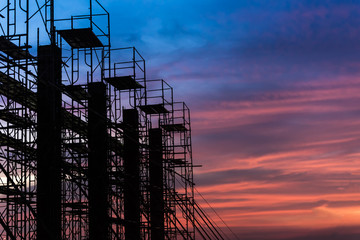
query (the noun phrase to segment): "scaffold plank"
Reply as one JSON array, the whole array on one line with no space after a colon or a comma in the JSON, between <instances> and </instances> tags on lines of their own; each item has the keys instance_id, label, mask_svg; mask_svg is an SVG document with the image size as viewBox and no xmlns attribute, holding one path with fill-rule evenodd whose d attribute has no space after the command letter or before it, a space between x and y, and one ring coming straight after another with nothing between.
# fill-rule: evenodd
<instances>
[{"instance_id":1,"label":"scaffold plank","mask_svg":"<svg viewBox=\"0 0 360 240\"><path fill-rule=\"evenodd\" d=\"M88 212L82 209L72 209L70 210L65 210L65 212L73 215L79 215L77 216L82 215L86 215L87 213Z\"/></svg>"},{"instance_id":2,"label":"scaffold plank","mask_svg":"<svg viewBox=\"0 0 360 240\"><path fill-rule=\"evenodd\" d=\"M124 184L124 175L123 171L114 171L114 170L109 172L110 180L110 184L116 186L123 186Z\"/></svg>"},{"instance_id":3,"label":"scaffold plank","mask_svg":"<svg viewBox=\"0 0 360 240\"><path fill-rule=\"evenodd\" d=\"M145 88L140 84L131 76L120 76L118 77L105 78L103 79L118 90L129 90L134 89Z\"/></svg>"},{"instance_id":4,"label":"scaffold plank","mask_svg":"<svg viewBox=\"0 0 360 240\"><path fill-rule=\"evenodd\" d=\"M65 207L73 209L85 209L87 208L87 204L84 202L68 202L63 204L64 206Z\"/></svg>"},{"instance_id":5,"label":"scaffold plank","mask_svg":"<svg viewBox=\"0 0 360 240\"><path fill-rule=\"evenodd\" d=\"M65 92L69 94L74 100L79 101L85 100L88 99L89 95L85 89L81 86L79 85L66 85L68 86L63 86Z\"/></svg>"},{"instance_id":6,"label":"scaffold plank","mask_svg":"<svg viewBox=\"0 0 360 240\"><path fill-rule=\"evenodd\" d=\"M120 218L110 218L110 222L113 224L120 225L124 225L125 224L125 220Z\"/></svg>"},{"instance_id":7,"label":"scaffold plank","mask_svg":"<svg viewBox=\"0 0 360 240\"><path fill-rule=\"evenodd\" d=\"M7 146L17 150L17 151L31 153L29 154L34 153L34 148L28 146L22 141L9 136L3 133L0 133L0 146Z\"/></svg>"},{"instance_id":8,"label":"scaffold plank","mask_svg":"<svg viewBox=\"0 0 360 240\"><path fill-rule=\"evenodd\" d=\"M123 180L119 179L110 179L109 181L110 185L117 186L123 186L124 184Z\"/></svg>"},{"instance_id":9,"label":"scaffold plank","mask_svg":"<svg viewBox=\"0 0 360 240\"><path fill-rule=\"evenodd\" d=\"M64 109L62 109L63 113L64 125L64 127L73 131L85 137L87 136L87 123L80 118L81 117L76 116L73 114Z\"/></svg>"},{"instance_id":10,"label":"scaffold plank","mask_svg":"<svg viewBox=\"0 0 360 240\"><path fill-rule=\"evenodd\" d=\"M109 142L110 140L110 148L112 151L118 155L122 155L123 144L116 138L114 137L110 137Z\"/></svg>"},{"instance_id":11,"label":"scaffold plank","mask_svg":"<svg viewBox=\"0 0 360 240\"><path fill-rule=\"evenodd\" d=\"M78 153L85 154L89 152L89 150L85 143L65 143L64 146Z\"/></svg>"},{"instance_id":12,"label":"scaffold plank","mask_svg":"<svg viewBox=\"0 0 360 240\"><path fill-rule=\"evenodd\" d=\"M8 109L3 109L1 110L0 111L0 119L12 124L17 127L27 128L35 124L31 119L27 117L23 117L18 115L14 113Z\"/></svg>"},{"instance_id":13,"label":"scaffold plank","mask_svg":"<svg viewBox=\"0 0 360 240\"><path fill-rule=\"evenodd\" d=\"M169 113L169 111L165 108L164 104L155 104L151 105L144 105L140 106L140 109L147 114L156 114Z\"/></svg>"},{"instance_id":14,"label":"scaffold plank","mask_svg":"<svg viewBox=\"0 0 360 240\"><path fill-rule=\"evenodd\" d=\"M172 132L183 132L188 130L185 126L184 124L163 124L165 125L161 125L161 129L162 127L165 131Z\"/></svg>"},{"instance_id":15,"label":"scaffold plank","mask_svg":"<svg viewBox=\"0 0 360 240\"><path fill-rule=\"evenodd\" d=\"M183 159L168 159L168 162L171 163L175 164L176 165L182 165L186 164L186 161Z\"/></svg>"},{"instance_id":16,"label":"scaffold plank","mask_svg":"<svg viewBox=\"0 0 360 240\"><path fill-rule=\"evenodd\" d=\"M19 195L22 193L17 189L9 187L11 186L2 185L4 186L0 186L0 194L7 195Z\"/></svg>"},{"instance_id":17,"label":"scaffold plank","mask_svg":"<svg viewBox=\"0 0 360 240\"><path fill-rule=\"evenodd\" d=\"M0 39L0 50L15 60L27 59L31 59L34 57L30 55L29 51L25 50L21 47L18 46L12 42L7 38L5 36L1 36Z\"/></svg>"},{"instance_id":18,"label":"scaffold plank","mask_svg":"<svg viewBox=\"0 0 360 240\"><path fill-rule=\"evenodd\" d=\"M26 88L23 84L8 76L4 73L0 71L0 94L1 94L10 98L22 105L23 105L34 111L36 111L36 93Z\"/></svg>"},{"instance_id":19,"label":"scaffold plank","mask_svg":"<svg viewBox=\"0 0 360 240\"><path fill-rule=\"evenodd\" d=\"M92 30L91 28L83 28L79 29L75 29L59 30L58 32L63 39L73 48L88 48L103 47L103 45L101 42Z\"/></svg>"},{"instance_id":20,"label":"scaffold plank","mask_svg":"<svg viewBox=\"0 0 360 240\"><path fill-rule=\"evenodd\" d=\"M63 161L62 164L62 168L64 169L65 173L73 172L77 172L83 174L85 177L86 173L86 169L82 166L80 166L76 163L72 163L65 161Z\"/></svg>"},{"instance_id":21,"label":"scaffold plank","mask_svg":"<svg viewBox=\"0 0 360 240\"><path fill-rule=\"evenodd\" d=\"M19 204L25 204L30 205L28 204L33 204L36 202L32 200L30 200L20 196L15 196L17 197L12 197L0 198L2 200L6 200L7 202L11 202Z\"/></svg>"}]
</instances>

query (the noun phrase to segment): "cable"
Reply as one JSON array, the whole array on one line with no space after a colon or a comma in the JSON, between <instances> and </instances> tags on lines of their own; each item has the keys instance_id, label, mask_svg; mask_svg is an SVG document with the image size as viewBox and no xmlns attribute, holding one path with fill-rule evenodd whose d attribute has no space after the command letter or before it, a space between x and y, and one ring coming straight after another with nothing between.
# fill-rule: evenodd
<instances>
[{"instance_id":1,"label":"cable","mask_svg":"<svg viewBox=\"0 0 360 240\"><path fill-rule=\"evenodd\" d=\"M231 229L226 223L220 216L216 211L203 196L197 189L194 185L194 188L196 191L200 196L213 211L222 222L233 235L235 237L237 238L235 239L241 240L238 237Z\"/></svg>"}]
</instances>

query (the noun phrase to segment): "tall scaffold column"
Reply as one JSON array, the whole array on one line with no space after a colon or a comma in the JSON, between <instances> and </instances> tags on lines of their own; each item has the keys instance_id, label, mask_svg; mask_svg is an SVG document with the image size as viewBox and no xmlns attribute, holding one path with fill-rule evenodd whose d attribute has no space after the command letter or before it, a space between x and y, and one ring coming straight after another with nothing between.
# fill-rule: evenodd
<instances>
[{"instance_id":1,"label":"tall scaffold column","mask_svg":"<svg viewBox=\"0 0 360 240\"><path fill-rule=\"evenodd\" d=\"M173 88L161 79L147 81L146 96L139 107L146 120L146 124L147 128L145 142L148 147L146 156L147 170L149 174L144 183L146 191L144 193L148 203L149 228L150 236L154 238L176 239L180 234L185 239L191 239L186 232L186 228L181 225L184 222L181 215L176 215L175 206L175 202L170 200L169 192L175 192L175 184L168 185L169 177L174 175L173 169L168 168L169 155L166 146L169 136L171 137L163 127L163 122L172 122L173 112ZM160 208L155 204L156 200L161 205L163 210L159 212ZM174 227L168 228L170 219L172 226L180 225L178 228ZM161 169L162 174L154 174ZM158 196L161 192L161 198ZM171 158L175 158L171 154Z\"/></svg>"},{"instance_id":2,"label":"tall scaffold column","mask_svg":"<svg viewBox=\"0 0 360 240\"><path fill-rule=\"evenodd\" d=\"M163 188L164 211L163 217L164 227L164 235L165 239L176 239L180 236L184 239L195 239L193 220L194 222L193 199L193 184L191 146L191 140L190 117L189 110L184 103L176 103L173 99L173 89L165 81L161 80L147 80L146 97L144 103L140 108L146 115L148 132L161 131L156 129L161 129L162 141L161 150L163 154L161 163L157 160L157 164L161 164L163 171L163 186L159 186ZM148 141L150 151L148 156L150 163L149 164L150 177L149 181L151 190L149 195L151 204L152 198L157 198L157 193L153 190L152 186L154 179L151 179L154 163L150 153L154 151L151 142ZM150 224L153 220L158 221L159 217L158 213L151 213L155 209L150 207ZM149 231L159 231L153 226Z\"/></svg>"},{"instance_id":3,"label":"tall scaffold column","mask_svg":"<svg viewBox=\"0 0 360 240\"><path fill-rule=\"evenodd\" d=\"M111 142L111 136L107 132L107 113L109 106L108 97L106 96L107 88L102 82L105 75L105 69L109 69L110 49L109 14L97 0L89 0L89 14L77 15L67 18L55 19L56 24L60 26L56 31L64 56L63 78L63 110L64 114L63 141L63 154L64 158L62 200L62 213L63 237L67 239L99 239L100 234L104 239L108 239L107 234L109 227L109 214L107 170L109 164L107 155L108 147L107 141ZM105 130L106 140L102 139L103 148L95 148L100 138L96 138L97 130L103 129L101 137ZM102 171L100 179L96 173L97 166ZM103 102L101 106L97 104L98 101ZM102 94L96 91L102 89ZM106 23L102 26L99 22ZM98 129L96 124L100 124Z\"/></svg>"},{"instance_id":4,"label":"tall scaffold column","mask_svg":"<svg viewBox=\"0 0 360 240\"><path fill-rule=\"evenodd\" d=\"M62 120L61 107L61 50L55 45L47 45L38 48L38 101L37 108L38 112L37 153L38 158L37 165L37 238L39 240L51 239L61 240L61 165L61 124Z\"/></svg>"},{"instance_id":5,"label":"tall scaffold column","mask_svg":"<svg viewBox=\"0 0 360 240\"><path fill-rule=\"evenodd\" d=\"M145 121L146 128L144 142L146 145L146 159L145 164L147 175L143 182L144 188L144 197L146 200L148 207L146 210L149 224L148 229L151 239L157 238L162 239L170 239L169 234L165 230L165 212L167 212L165 204L166 201L165 188L164 152L164 132L160 126L160 120L166 118L172 110L173 96L173 88L162 79L156 79L154 80L148 80L146 86L147 86L144 99L139 107Z\"/></svg>"},{"instance_id":6,"label":"tall scaffold column","mask_svg":"<svg viewBox=\"0 0 360 240\"><path fill-rule=\"evenodd\" d=\"M164 218L163 213L165 211L157 212L163 204L162 178L161 174L153 174L159 170L159 165L162 165L162 144L160 144L159 136L163 134L155 131L154 129L159 129L159 118L169 111L168 108L172 100L172 88L162 80L146 80L146 86L145 93L138 108L139 108L142 118L142 123L145 127L143 132L144 154L144 160L142 166L142 187L143 203L145 207L143 210L144 221L146 222L143 227L143 231L147 232L150 239L156 236L162 239L164 236L162 223ZM159 206L155 207L155 200L159 200ZM154 183L157 186L153 186Z\"/></svg>"},{"instance_id":7,"label":"tall scaffold column","mask_svg":"<svg viewBox=\"0 0 360 240\"><path fill-rule=\"evenodd\" d=\"M36 143L36 95L35 58L30 54L29 35L29 18L30 11L28 0L15 1L15 0L0 1L0 239L36 239L36 206L35 202L36 194Z\"/></svg>"},{"instance_id":8,"label":"tall scaffold column","mask_svg":"<svg viewBox=\"0 0 360 240\"><path fill-rule=\"evenodd\" d=\"M132 239L135 240L140 240L140 196L140 174L139 170L140 165L139 146L138 113L136 109L129 109L124 111L124 125L128 126L124 129L124 211L125 239L128 240Z\"/></svg>"},{"instance_id":9,"label":"tall scaffold column","mask_svg":"<svg viewBox=\"0 0 360 240\"><path fill-rule=\"evenodd\" d=\"M141 117L136 110L136 106L139 105L139 98L143 95L146 82L145 75L145 61L138 51L133 47L119 48L110 50L113 62L105 80L108 84L108 95L110 99L110 105L108 114L109 124L109 134L111 135L109 152L110 166L110 174L111 234L111 239L145 239L143 233L140 233L142 224L141 220L142 198L140 187L140 168L143 158L141 143L142 134Z\"/></svg>"},{"instance_id":10,"label":"tall scaffold column","mask_svg":"<svg viewBox=\"0 0 360 240\"><path fill-rule=\"evenodd\" d=\"M38 138L37 141L37 239L42 240L49 239L58 240L62 239L61 232L61 169L62 165L61 150L61 125L62 121L61 104L61 66L62 62L61 55L61 49L56 46L55 39L54 14L54 1L50 0L48 3L50 11L50 25L49 30L50 45L38 46L38 80L37 103L38 120L37 131Z\"/></svg>"},{"instance_id":11,"label":"tall scaffold column","mask_svg":"<svg viewBox=\"0 0 360 240\"><path fill-rule=\"evenodd\" d=\"M157 239L161 240L165 239L164 228L164 199L163 195L164 191L163 150L162 144L163 140L162 135L162 130L159 128L153 128L149 130L149 168L150 208L150 231L151 239Z\"/></svg>"},{"instance_id":12,"label":"tall scaffold column","mask_svg":"<svg viewBox=\"0 0 360 240\"><path fill-rule=\"evenodd\" d=\"M160 126L164 131L165 173L165 194L166 198L165 203L167 211L165 215L165 230L172 239L176 239L176 236L180 235L187 239L195 239L195 230L194 203L193 163L192 158L191 129L190 114L190 110L184 102L174 102L172 105L172 110L166 118L160 120Z\"/></svg>"},{"instance_id":13,"label":"tall scaffold column","mask_svg":"<svg viewBox=\"0 0 360 240\"><path fill-rule=\"evenodd\" d=\"M92 240L102 239L106 240L110 239L109 236L109 204L108 199L109 195L108 162L107 164L108 159L107 155L108 151L106 110L106 85L101 82L93 82L88 84L89 90L89 116L88 129L89 149L88 172L89 202L89 239Z\"/></svg>"}]
</instances>

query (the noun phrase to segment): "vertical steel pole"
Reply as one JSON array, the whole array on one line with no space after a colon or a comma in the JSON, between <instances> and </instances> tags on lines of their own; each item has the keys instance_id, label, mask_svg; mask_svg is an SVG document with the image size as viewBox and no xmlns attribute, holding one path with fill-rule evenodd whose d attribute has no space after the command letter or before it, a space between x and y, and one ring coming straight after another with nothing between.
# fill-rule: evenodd
<instances>
[{"instance_id":1,"label":"vertical steel pole","mask_svg":"<svg viewBox=\"0 0 360 240\"><path fill-rule=\"evenodd\" d=\"M61 144L61 124L62 120L61 107L61 51L58 47L51 45L47 46L40 46L38 49L38 84L37 99L38 121L37 132L38 136L37 141L37 240L61 240Z\"/></svg>"},{"instance_id":2,"label":"vertical steel pole","mask_svg":"<svg viewBox=\"0 0 360 240\"><path fill-rule=\"evenodd\" d=\"M164 240L164 215L163 182L164 177L163 174L163 167L162 134L162 130L159 128L155 129L149 129L149 160L150 194L150 214L151 236L151 240Z\"/></svg>"},{"instance_id":3,"label":"vertical steel pole","mask_svg":"<svg viewBox=\"0 0 360 240\"><path fill-rule=\"evenodd\" d=\"M136 109L128 109L123 111L124 133L124 170L125 174L124 191L124 207L125 229L125 240L140 240L140 196L141 198L140 189L140 171L139 136L139 131L138 127L139 123L139 118L138 113Z\"/></svg>"},{"instance_id":4,"label":"vertical steel pole","mask_svg":"<svg viewBox=\"0 0 360 240\"><path fill-rule=\"evenodd\" d=\"M108 228L109 230L109 217L108 213L109 205L108 201L109 187L109 180L107 167L107 123L106 119L107 115L106 106L106 85L101 82L88 83L90 96L89 101L88 129L89 153L88 171L89 197L89 226L90 240L96 240L100 239L107 240L109 239Z\"/></svg>"},{"instance_id":5,"label":"vertical steel pole","mask_svg":"<svg viewBox=\"0 0 360 240\"><path fill-rule=\"evenodd\" d=\"M51 45L55 46L55 22L54 24L55 20L54 5L54 0L50 0L50 32L51 38L50 36L51 40L50 38L51 41Z\"/></svg>"}]
</instances>

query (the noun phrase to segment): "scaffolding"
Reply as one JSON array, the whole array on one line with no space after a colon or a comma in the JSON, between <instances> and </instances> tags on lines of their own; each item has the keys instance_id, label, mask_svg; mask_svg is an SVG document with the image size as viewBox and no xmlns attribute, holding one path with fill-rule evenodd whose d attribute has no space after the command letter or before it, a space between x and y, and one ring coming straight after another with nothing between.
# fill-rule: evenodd
<instances>
[{"instance_id":1,"label":"scaffolding","mask_svg":"<svg viewBox=\"0 0 360 240\"><path fill-rule=\"evenodd\" d=\"M0 13L2 17L0 24L1 35L0 40L0 136L1 140L0 161L0 238L5 239L33 239L36 235L36 147L36 123L37 119L35 110L36 98L34 91L36 91L36 77L34 73L35 59L30 53L29 36L29 24L27 20L29 19L29 1L22 1L8 0L2 2L0 8Z\"/></svg>"},{"instance_id":2,"label":"scaffolding","mask_svg":"<svg viewBox=\"0 0 360 240\"><path fill-rule=\"evenodd\" d=\"M54 0L8 0L0 3L0 239L80 239L161 239L195 239L200 223L195 216L200 209L194 198L193 167L191 141L190 111L185 103L174 101L174 89L163 79L147 80L145 60L135 47L111 48L109 13L98 0L89 0L87 13L56 19Z\"/></svg>"},{"instance_id":3,"label":"scaffolding","mask_svg":"<svg viewBox=\"0 0 360 240\"><path fill-rule=\"evenodd\" d=\"M89 0L89 13L59 19L53 18L54 23L60 27L56 31L57 45L61 48L63 65L62 69L63 109L64 126L62 130L62 150L63 162L62 193L62 239L90 239L94 239L105 231L97 228L98 221L104 221L104 217L100 217L96 209L93 205L98 203L95 196L98 188L105 187L97 185L94 171L99 167L94 159L99 156L103 158L93 145L97 145L96 130L93 121L102 121L106 125L105 116L97 117L98 113L93 113L99 106L95 103L99 93L94 90L95 82L101 83L104 76L105 68L109 65L110 57L110 45L109 14L97 0ZM106 99L101 99L104 103L104 108L109 104ZM105 22L104 27L97 23L101 21ZM109 209L104 205L105 211ZM106 141L103 147L107 147ZM101 224L106 225L106 221Z\"/></svg>"}]
</instances>

